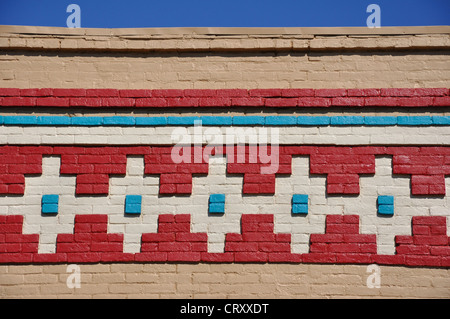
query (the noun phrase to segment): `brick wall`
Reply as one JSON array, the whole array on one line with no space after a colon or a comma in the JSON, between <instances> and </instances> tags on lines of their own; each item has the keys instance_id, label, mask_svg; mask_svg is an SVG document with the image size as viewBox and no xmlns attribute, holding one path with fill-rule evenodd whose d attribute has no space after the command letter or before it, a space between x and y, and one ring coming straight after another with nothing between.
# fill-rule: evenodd
<instances>
[{"instance_id":1,"label":"brick wall","mask_svg":"<svg viewBox=\"0 0 450 319\"><path fill-rule=\"evenodd\" d=\"M81 287L69 289L65 284L71 273L66 271L67 265L0 266L0 275L2 297L15 298L34 298L38 296L42 298L162 298L251 298L255 299L266 298L395 298L442 298L448 296L449 269L394 267L381 267L381 289L370 289L366 287L367 274L365 265L338 265L322 264L318 265L304 264L289 265L283 264L182 264L163 264L147 263L141 264L107 263L109 264L80 265L81 275Z\"/></svg>"},{"instance_id":2,"label":"brick wall","mask_svg":"<svg viewBox=\"0 0 450 319\"><path fill-rule=\"evenodd\" d=\"M233 34L198 35L154 30L135 30L138 38L114 32L110 34L35 28L35 35L15 27L2 27L0 34L0 192L0 296L7 298L32 295L51 298L60 296L177 297L450 297L449 273L450 257L450 204L448 195L450 182L449 35L448 29L407 29L377 34L358 28L341 35L325 36L331 29L314 29L315 33L258 34L245 29ZM82 280L80 289L66 287L68 264L80 264ZM374 264L381 266L381 288L367 287L367 266ZM226 148L210 138L228 134L232 142ZM176 133L194 144L177 149ZM174 149L184 161L174 162ZM268 147L259 138L268 133ZM52 30L64 35L51 36Z\"/></svg>"}]
</instances>

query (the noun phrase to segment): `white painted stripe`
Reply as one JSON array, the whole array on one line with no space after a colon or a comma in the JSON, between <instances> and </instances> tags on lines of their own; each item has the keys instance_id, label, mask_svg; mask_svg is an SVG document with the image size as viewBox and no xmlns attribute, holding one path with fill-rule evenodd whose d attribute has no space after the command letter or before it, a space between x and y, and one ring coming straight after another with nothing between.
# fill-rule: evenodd
<instances>
[{"instance_id":1,"label":"white painted stripe","mask_svg":"<svg viewBox=\"0 0 450 319\"><path fill-rule=\"evenodd\" d=\"M287 127L220 127L214 126L198 127L72 127L0 126L0 144L35 145L45 144L56 145L66 144L125 145L169 145L178 143L181 137L193 139L194 133L201 139L196 141L205 144L210 143L215 139L216 143L226 136L230 138L231 144L242 140L243 136L245 142L254 141L255 137L259 143L268 137L269 141L278 134L279 138L279 144L358 145L371 145L375 144L386 145L448 145L450 141L450 126L383 126L365 127L361 126Z\"/></svg>"}]
</instances>

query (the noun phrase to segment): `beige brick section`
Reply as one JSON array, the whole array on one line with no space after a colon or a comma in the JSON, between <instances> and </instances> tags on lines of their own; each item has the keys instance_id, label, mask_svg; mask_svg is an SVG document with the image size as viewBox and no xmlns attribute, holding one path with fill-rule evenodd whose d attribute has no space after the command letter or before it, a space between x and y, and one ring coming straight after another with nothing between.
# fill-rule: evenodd
<instances>
[{"instance_id":1,"label":"beige brick section","mask_svg":"<svg viewBox=\"0 0 450 319\"><path fill-rule=\"evenodd\" d=\"M69 275L66 271L67 265L17 266L0 266L0 298L190 298L343 298L450 298L450 269L417 268L385 266L380 267L381 288L367 288L367 281L369 274L366 265L264 264L112 264L100 265L80 265L81 273L81 288L67 288L66 281Z\"/></svg>"},{"instance_id":2,"label":"beige brick section","mask_svg":"<svg viewBox=\"0 0 450 319\"><path fill-rule=\"evenodd\" d=\"M111 56L95 53L88 55L70 55L45 52L38 54L28 54L23 51L4 51L0 57L0 86L25 88L46 87L71 88L170 89L281 88L338 88L421 87L426 88L450 86L450 66L449 51L439 51L432 55L418 52L413 54L395 52L388 54L381 52L368 55L358 51L336 55L328 52L320 53L296 53L286 54L261 53L256 55L246 52L236 57L234 53L208 54L172 54L168 53L150 54L135 54L125 53Z\"/></svg>"},{"instance_id":3,"label":"beige brick section","mask_svg":"<svg viewBox=\"0 0 450 319\"><path fill-rule=\"evenodd\" d=\"M98 30L83 29L78 31L61 28L0 27L0 87L32 88L37 87L84 88L143 88L152 89L165 88L198 89L249 88L361 88L384 87L450 87L450 27L428 28L385 28L377 34L367 28L257 29L188 29Z\"/></svg>"}]
</instances>

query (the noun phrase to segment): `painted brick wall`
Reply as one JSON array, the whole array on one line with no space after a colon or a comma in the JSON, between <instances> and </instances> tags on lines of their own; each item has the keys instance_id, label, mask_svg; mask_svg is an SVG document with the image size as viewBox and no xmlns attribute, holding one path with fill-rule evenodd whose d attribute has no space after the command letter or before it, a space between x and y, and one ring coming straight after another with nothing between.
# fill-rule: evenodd
<instances>
[{"instance_id":1,"label":"painted brick wall","mask_svg":"<svg viewBox=\"0 0 450 319\"><path fill-rule=\"evenodd\" d=\"M45 298L68 293L60 280L67 264L80 264L89 274L76 294L98 297L107 295L161 297L299 296L403 296L406 290L411 296L449 297L450 289L448 272L450 265L450 187L450 75L448 71L448 33L401 36L360 37L362 42L351 42L351 36L335 44L340 37L297 39L288 35L261 36L275 41L257 45L242 34L240 43L218 36L177 38L178 53L171 52L173 43L150 38L155 47L148 54L145 42L127 43L127 50L116 48L117 36L65 36L54 42L49 34L42 35L43 47L34 48L35 36L5 32L0 34L4 51L0 57L0 294L10 298L27 289ZM429 284L427 293L418 293L423 283L405 282L400 290L370 290L365 284L364 269L371 264L381 265L391 281L397 272L428 274L442 285ZM325 294L313 279L315 270L325 275L332 290ZM284 280L293 276L310 280L307 289L298 282L286 290ZM89 44L108 40L111 47L100 49ZM250 286L237 292L222 282ZM217 45L218 41L228 41L235 51ZM345 286L352 270L359 279ZM34 279L46 283L50 288L30 284ZM388 43L401 43L406 38L409 42L399 49ZM232 277L238 269L250 277ZM155 278L149 278L148 269L155 269ZM420 41L428 36L428 47ZM160 286L150 284L160 278ZM133 276L144 276L140 283ZM98 272L110 274L102 279Z\"/></svg>"}]
</instances>

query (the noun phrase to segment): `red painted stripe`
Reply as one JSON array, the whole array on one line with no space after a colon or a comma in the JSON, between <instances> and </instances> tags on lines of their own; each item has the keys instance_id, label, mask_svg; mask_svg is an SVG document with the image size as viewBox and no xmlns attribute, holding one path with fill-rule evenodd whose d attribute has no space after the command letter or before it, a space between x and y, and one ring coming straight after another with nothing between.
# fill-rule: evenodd
<instances>
[{"instance_id":1,"label":"red painted stripe","mask_svg":"<svg viewBox=\"0 0 450 319\"><path fill-rule=\"evenodd\" d=\"M155 108L200 107L314 107L322 108L327 107L441 107L450 106L449 88L383 88L361 89L253 89L249 90L241 89L198 90L188 89L147 90L143 89L132 90L128 89L66 89L48 88L34 89L0 88L0 106L5 107L21 106L26 107L53 107L128 108L138 107Z\"/></svg>"}]
</instances>

